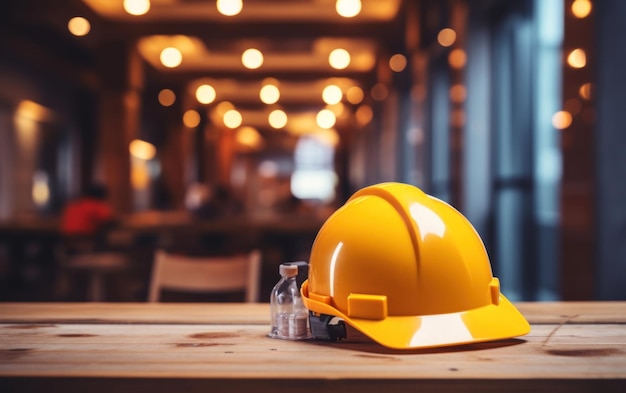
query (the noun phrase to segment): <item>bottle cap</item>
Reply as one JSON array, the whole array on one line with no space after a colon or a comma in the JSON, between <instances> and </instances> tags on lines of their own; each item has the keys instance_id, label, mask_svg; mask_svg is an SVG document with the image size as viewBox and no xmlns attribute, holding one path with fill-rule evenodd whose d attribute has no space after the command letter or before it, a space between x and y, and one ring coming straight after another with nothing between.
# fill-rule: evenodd
<instances>
[{"instance_id":1,"label":"bottle cap","mask_svg":"<svg viewBox=\"0 0 626 393\"><path fill-rule=\"evenodd\" d=\"M297 275L298 273L298 267L295 265L281 264L279 267L279 272L281 276L288 277L293 277Z\"/></svg>"}]
</instances>

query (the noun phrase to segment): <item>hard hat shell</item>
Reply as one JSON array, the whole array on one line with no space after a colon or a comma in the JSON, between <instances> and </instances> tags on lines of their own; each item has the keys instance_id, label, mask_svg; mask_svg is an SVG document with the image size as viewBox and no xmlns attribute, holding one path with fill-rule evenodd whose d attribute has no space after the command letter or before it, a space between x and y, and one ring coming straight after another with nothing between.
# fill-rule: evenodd
<instances>
[{"instance_id":1,"label":"hard hat shell","mask_svg":"<svg viewBox=\"0 0 626 393\"><path fill-rule=\"evenodd\" d=\"M311 251L309 278L302 286L303 301L310 311L337 316L378 343L391 348L423 348L510 338L528 333L531 328L523 316L500 292L498 279L493 277L489 260L481 239L471 224L462 214L446 203L426 194L416 187L400 183L383 183L360 189L340 208L328 218L317 235Z\"/></svg>"}]
</instances>

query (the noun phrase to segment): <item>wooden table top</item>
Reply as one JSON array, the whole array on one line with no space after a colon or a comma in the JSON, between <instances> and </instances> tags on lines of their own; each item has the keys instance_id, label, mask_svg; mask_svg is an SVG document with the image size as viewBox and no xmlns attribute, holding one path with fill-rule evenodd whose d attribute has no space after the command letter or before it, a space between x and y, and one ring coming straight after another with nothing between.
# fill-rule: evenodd
<instances>
[{"instance_id":1,"label":"wooden table top","mask_svg":"<svg viewBox=\"0 0 626 393\"><path fill-rule=\"evenodd\" d=\"M125 392L185 391L190 392L297 391L301 392L340 391L346 392L415 391L422 389L445 391L573 391L626 392L626 302L551 302L515 304L532 325L532 332L526 336L502 341L433 349L402 351L385 348L363 337L355 337L336 343L276 340L266 337L269 330L269 304L81 303L0 303L0 391Z\"/></svg>"}]
</instances>

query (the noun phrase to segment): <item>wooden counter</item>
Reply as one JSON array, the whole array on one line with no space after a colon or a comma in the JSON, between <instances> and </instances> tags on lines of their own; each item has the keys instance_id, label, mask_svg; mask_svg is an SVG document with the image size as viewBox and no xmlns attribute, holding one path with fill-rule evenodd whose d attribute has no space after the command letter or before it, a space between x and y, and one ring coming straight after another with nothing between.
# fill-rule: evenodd
<instances>
[{"instance_id":1,"label":"wooden counter","mask_svg":"<svg viewBox=\"0 0 626 393\"><path fill-rule=\"evenodd\" d=\"M390 350L360 336L337 343L282 341L266 337L269 327L269 304L225 304L29 303L0 303L0 392L27 391L72 392L271 392L288 391L311 392L346 392L463 391L563 391L626 392L626 302L577 302L573 303L517 303L519 309L533 325L530 335L510 340L437 349L402 351Z\"/></svg>"}]
</instances>

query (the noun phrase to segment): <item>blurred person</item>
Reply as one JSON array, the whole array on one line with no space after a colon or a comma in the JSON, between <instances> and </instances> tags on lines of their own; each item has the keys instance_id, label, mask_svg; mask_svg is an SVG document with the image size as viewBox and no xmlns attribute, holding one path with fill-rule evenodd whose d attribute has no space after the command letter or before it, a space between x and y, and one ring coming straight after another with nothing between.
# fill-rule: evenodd
<instances>
[{"instance_id":1,"label":"blurred person","mask_svg":"<svg viewBox=\"0 0 626 393\"><path fill-rule=\"evenodd\" d=\"M110 227L115 222L115 216L113 208L106 200L108 192L104 186L98 185L93 185L80 197L69 202L64 208L61 219L61 233L66 236L78 236L91 237L96 236Z\"/></svg>"}]
</instances>

